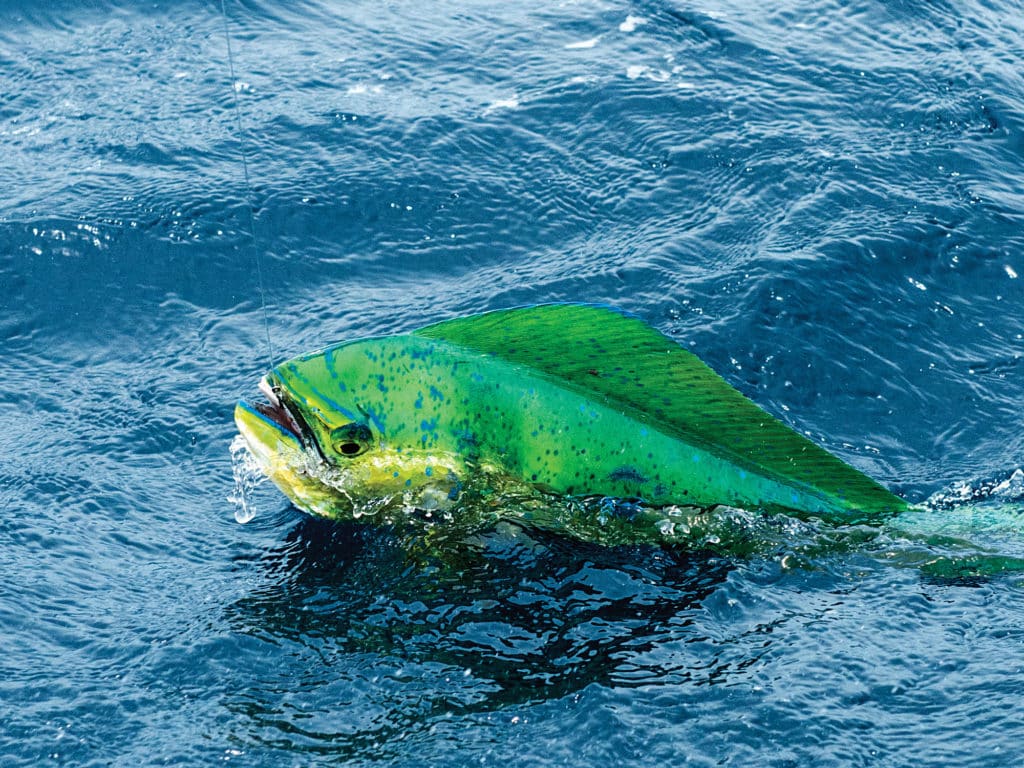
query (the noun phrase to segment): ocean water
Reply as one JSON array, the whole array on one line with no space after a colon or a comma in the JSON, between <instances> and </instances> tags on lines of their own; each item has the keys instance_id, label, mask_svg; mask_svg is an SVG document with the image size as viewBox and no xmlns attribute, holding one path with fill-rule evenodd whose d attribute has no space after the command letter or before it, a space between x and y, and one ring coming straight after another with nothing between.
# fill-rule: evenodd
<instances>
[{"instance_id":1,"label":"ocean water","mask_svg":"<svg viewBox=\"0 0 1024 768\"><path fill-rule=\"evenodd\" d=\"M4 0L0 19L0 765L451 765L1009 766L1024 758L1024 581L1018 573L940 578L917 566L941 545L847 530L844 547L807 548L799 535L752 554L653 546L606 548L502 525L460 566L417 560L391 531L308 519L266 483L250 491L255 519L237 524L230 445L234 400L251 394L269 362L355 336L394 333L467 312L552 301L592 301L618 305L678 339L764 408L911 500L997 496L1001 523L963 536L997 556L1022 556L1024 383L1024 10L1018 2L804 1L328 2L226 1L235 72L231 78L220 1Z\"/></svg>"}]
</instances>

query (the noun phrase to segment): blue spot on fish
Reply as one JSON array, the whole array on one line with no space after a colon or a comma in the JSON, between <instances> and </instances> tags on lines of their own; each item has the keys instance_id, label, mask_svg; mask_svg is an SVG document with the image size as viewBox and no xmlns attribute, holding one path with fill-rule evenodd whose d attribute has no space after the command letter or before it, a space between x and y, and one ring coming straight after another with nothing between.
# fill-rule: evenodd
<instances>
[{"instance_id":1,"label":"blue spot on fish","mask_svg":"<svg viewBox=\"0 0 1024 768\"><path fill-rule=\"evenodd\" d=\"M384 418L378 416L371 408L361 408L361 410L367 418L368 417L382 435L385 431Z\"/></svg>"},{"instance_id":2,"label":"blue spot on fish","mask_svg":"<svg viewBox=\"0 0 1024 768\"><path fill-rule=\"evenodd\" d=\"M434 399L443 402L445 398L442 392L432 385L430 388L430 396Z\"/></svg>"},{"instance_id":3,"label":"blue spot on fish","mask_svg":"<svg viewBox=\"0 0 1024 768\"><path fill-rule=\"evenodd\" d=\"M433 468L429 466L425 468L425 474L427 477L431 477L433 473Z\"/></svg>"},{"instance_id":4,"label":"blue spot on fish","mask_svg":"<svg viewBox=\"0 0 1024 768\"><path fill-rule=\"evenodd\" d=\"M621 466L612 471L609 475L609 479L616 481L641 484L647 482L647 478L636 468L631 466Z\"/></svg>"},{"instance_id":5,"label":"blue spot on fish","mask_svg":"<svg viewBox=\"0 0 1024 768\"><path fill-rule=\"evenodd\" d=\"M348 390L345 384L340 378L336 365L337 349L332 349L324 356L325 366L332 379L335 380L340 391L344 392Z\"/></svg>"},{"instance_id":6,"label":"blue spot on fish","mask_svg":"<svg viewBox=\"0 0 1024 768\"><path fill-rule=\"evenodd\" d=\"M336 401L328 397L318 390L311 387L311 392L319 399L330 409L340 413L351 421L359 421L359 418L351 411L343 407Z\"/></svg>"}]
</instances>

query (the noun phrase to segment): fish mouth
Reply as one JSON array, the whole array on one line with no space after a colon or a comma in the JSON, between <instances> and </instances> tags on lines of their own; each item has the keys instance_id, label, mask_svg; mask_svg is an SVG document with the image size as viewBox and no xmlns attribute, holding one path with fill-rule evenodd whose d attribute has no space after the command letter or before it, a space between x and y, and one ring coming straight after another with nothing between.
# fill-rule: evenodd
<instances>
[{"instance_id":1,"label":"fish mouth","mask_svg":"<svg viewBox=\"0 0 1024 768\"><path fill-rule=\"evenodd\" d=\"M314 455L322 461L328 461L314 431L304 416L302 411L290 396L288 391L276 372L272 371L261 379L258 386L260 391L266 398L266 402L239 402L239 408L255 416L282 437L291 438L297 446ZM238 412L236 408L236 421Z\"/></svg>"},{"instance_id":2,"label":"fish mouth","mask_svg":"<svg viewBox=\"0 0 1024 768\"><path fill-rule=\"evenodd\" d=\"M246 438L251 448L258 444L266 448L276 445L281 441L289 442L300 448L307 448L313 442L311 433L294 405L290 404L287 395L277 383L276 376L272 372L259 381L259 390L266 398L266 402L258 402L242 400L237 403L235 411L235 421L240 431Z\"/></svg>"},{"instance_id":3,"label":"fish mouth","mask_svg":"<svg viewBox=\"0 0 1024 768\"><path fill-rule=\"evenodd\" d=\"M307 431L298 417L291 412L283 398L279 394L281 390L272 384L268 376L263 377L260 381L258 387L261 393L267 398L267 402L255 402L250 404L252 408L265 418L283 431L290 433L299 443L304 443Z\"/></svg>"}]
</instances>

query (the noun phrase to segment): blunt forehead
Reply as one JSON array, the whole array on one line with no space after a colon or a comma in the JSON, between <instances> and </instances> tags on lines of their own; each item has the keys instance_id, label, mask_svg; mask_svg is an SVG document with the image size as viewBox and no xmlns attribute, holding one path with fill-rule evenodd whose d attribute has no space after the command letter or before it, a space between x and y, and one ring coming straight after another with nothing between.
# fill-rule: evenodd
<instances>
[{"instance_id":1,"label":"blunt forehead","mask_svg":"<svg viewBox=\"0 0 1024 768\"><path fill-rule=\"evenodd\" d=\"M343 419L349 422L361 420L351 392L370 372L355 364L367 359L354 347L367 345L369 341L349 344L342 344L297 357L278 366L274 371L280 383L294 400L328 421Z\"/></svg>"},{"instance_id":2,"label":"blunt forehead","mask_svg":"<svg viewBox=\"0 0 1024 768\"><path fill-rule=\"evenodd\" d=\"M294 399L319 415L325 423L370 420L383 430L386 412L403 407L407 398L415 398L422 386L428 371L438 372L439 367L449 368L458 355L443 342L412 336L397 336L342 343L283 363L275 371L282 384Z\"/></svg>"},{"instance_id":3,"label":"blunt forehead","mask_svg":"<svg viewBox=\"0 0 1024 768\"><path fill-rule=\"evenodd\" d=\"M332 387L343 392L363 384L369 379L385 378L398 381L418 368L439 362L437 353L444 343L409 335L344 342L297 358L280 365L278 369L298 385L305 384L319 388Z\"/></svg>"}]
</instances>

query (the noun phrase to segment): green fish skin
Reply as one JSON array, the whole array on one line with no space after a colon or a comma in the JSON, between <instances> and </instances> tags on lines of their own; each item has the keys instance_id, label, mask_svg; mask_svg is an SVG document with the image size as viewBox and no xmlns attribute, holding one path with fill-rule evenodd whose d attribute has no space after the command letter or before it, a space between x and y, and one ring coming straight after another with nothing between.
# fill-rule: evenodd
<instances>
[{"instance_id":1,"label":"green fish skin","mask_svg":"<svg viewBox=\"0 0 1024 768\"><path fill-rule=\"evenodd\" d=\"M608 308L585 305L546 305L494 312L439 323L403 335L346 342L287 361L273 369L260 384L270 403L238 403L235 423L262 469L297 506L313 514L339 519L381 519L382 510L414 508L456 514L467 496L484 497L493 490L524 495L534 490L572 497L596 496L640 500L644 508L718 506L786 514L838 524L876 523L909 508L906 502L785 425L744 397L691 353L640 320Z\"/></svg>"}]
</instances>

